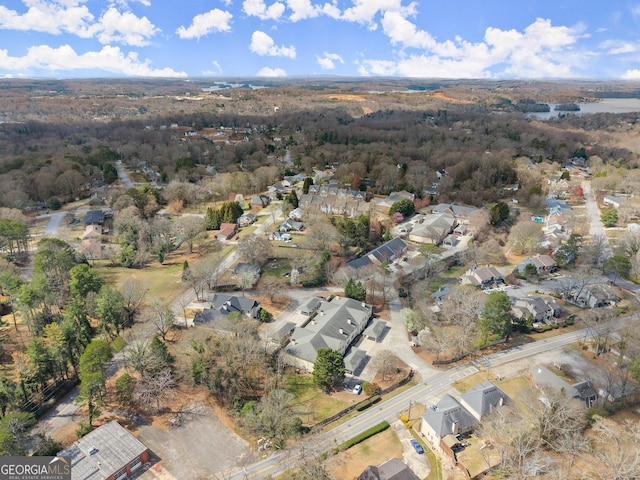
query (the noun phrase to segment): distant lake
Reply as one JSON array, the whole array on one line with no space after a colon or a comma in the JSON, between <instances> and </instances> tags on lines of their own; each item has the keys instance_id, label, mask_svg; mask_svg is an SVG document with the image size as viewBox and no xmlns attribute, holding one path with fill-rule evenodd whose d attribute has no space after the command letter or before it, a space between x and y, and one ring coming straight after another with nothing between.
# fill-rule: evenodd
<instances>
[{"instance_id":1,"label":"distant lake","mask_svg":"<svg viewBox=\"0 0 640 480\"><path fill-rule=\"evenodd\" d=\"M579 112L561 112L554 110L557 104L549 104L551 112L536 112L528 113L526 117L542 120L547 120L553 118L557 118L559 114L568 114L575 115L599 113L621 113L640 112L640 99L636 98L604 98L597 102L591 103L578 103L580 110Z\"/></svg>"}]
</instances>

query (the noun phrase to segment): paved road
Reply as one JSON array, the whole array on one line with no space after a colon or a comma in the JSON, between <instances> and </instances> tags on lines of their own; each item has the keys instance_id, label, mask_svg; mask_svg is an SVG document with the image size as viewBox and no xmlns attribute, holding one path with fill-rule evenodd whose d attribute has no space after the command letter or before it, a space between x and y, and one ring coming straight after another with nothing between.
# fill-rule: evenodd
<instances>
[{"instance_id":1,"label":"paved road","mask_svg":"<svg viewBox=\"0 0 640 480\"><path fill-rule=\"evenodd\" d=\"M589 232L591 237L600 236L605 239L604 257L609 258L612 254L612 252L605 229L601 221L598 207L592 191L590 182L583 180L582 185L585 202L586 211L589 221L590 228Z\"/></svg>"},{"instance_id":2,"label":"paved road","mask_svg":"<svg viewBox=\"0 0 640 480\"><path fill-rule=\"evenodd\" d=\"M192 288L184 291L172 301L171 306L177 318L184 318L183 313L183 306L188 305L196 299L195 293ZM259 224L251 235L257 237L263 236L268 228L282 215L282 209L278 209L270 215L265 216L265 219ZM225 271L231 268L239 259L239 253L235 249L222 260L222 271Z\"/></svg>"},{"instance_id":3,"label":"paved road","mask_svg":"<svg viewBox=\"0 0 640 480\"><path fill-rule=\"evenodd\" d=\"M291 468L305 459L314 457L355 436L385 420L389 422L397 420L399 412L407 408L410 402L419 402L425 404L435 403L440 397L454 382L484 369L519 360L573 343L581 339L591 338L603 330L620 328L635 320L631 317L625 317L603 323L595 328L586 328L563 334L546 340L542 340L489 355L451 369L433 374L423 382L373 407L347 422L321 434L304 439L301 445L292 449L276 453L265 459L232 472L221 472L221 478L232 480L251 479L255 480L277 475Z\"/></svg>"},{"instance_id":4,"label":"paved road","mask_svg":"<svg viewBox=\"0 0 640 480\"><path fill-rule=\"evenodd\" d=\"M56 236L61 223L64 217L68 212L64 211L59 211L61 212L50 213L39 215L35 218L39 219L48 218L48 222L43 232L43 237L54 237Z\"/></svg>"},{"instance_id":5,"label":"paved road","mask_svg":"<svg viewBox=\"0 0 640 480\"><path fill-rule=\"evenodd\" d=\"M600 213L589 182L583 180L582 185L584 194L586 210L589 220L591 236L598 235L602 236L605 240L605 245L604 257L609 258L613 253L604 227L600 218ZM633 294L640 299L640 286L617 276L609 273L607 277L618 286L623 288Z\"/></svg>"},{"instance_id":6,"label":"paved road","mask_svg":"<svg viewBox=\"0 0 640 480\"><path fill-rule=\"evenodd\" d=\"M133 183L130 179L124 167L121 162L116 162L116 167L118 175L118 177L122 183L125 189L126 190L130 190L129 189L134 187Z\"/></svg>"},{"instance_id":7,"label":"paved road","mask_svg":"<svg viewBox=\"0 0 640 480\"><path fill-rule=\"evenodd\" d=\"M71 424L77 422L75 417L82 404L74 402L80 390L76 387L71 393L60 402L56 408L41 418L34 428L36 432L46 432L50 435L57 431L65 429ZM188 304L196 298L192 288L181 292L172 303L172 307L177 317L182 316L183 306ZM128 339L128 341L145 341L155 334L155 329L149 322L136 325L135 339ZM279 208L274 214L267 216L263 222L254 230L253 235L260 236L264 234L266 230L275 220L279 218L282 212ZM124 362L123 352L114 356L107 374L112 376ZM228 269L238 260L238 254L234 249L223 261L224 268ZM130 334L130 329L124 335ZM67 212L61 212L63 216Z\"/></svg>"}]
</instances>

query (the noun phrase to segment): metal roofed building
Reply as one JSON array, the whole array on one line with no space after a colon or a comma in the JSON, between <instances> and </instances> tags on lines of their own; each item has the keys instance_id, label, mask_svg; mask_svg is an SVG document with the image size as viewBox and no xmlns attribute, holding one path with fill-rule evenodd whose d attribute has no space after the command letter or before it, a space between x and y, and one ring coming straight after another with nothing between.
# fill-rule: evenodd
<instances>
[{"instance_id":1,"label":"metal roofed building","mask_svg":"<svg viewBox=\"0 0 640 480\"><path fill-rule=\"evenodd\" d=\"M79 439L72 445L58 453L58 455L71 457L71 480L124 480L150 460L150 453L148 448L127 430L115 421L110 421Z\"/></svg>"}]
</instances>

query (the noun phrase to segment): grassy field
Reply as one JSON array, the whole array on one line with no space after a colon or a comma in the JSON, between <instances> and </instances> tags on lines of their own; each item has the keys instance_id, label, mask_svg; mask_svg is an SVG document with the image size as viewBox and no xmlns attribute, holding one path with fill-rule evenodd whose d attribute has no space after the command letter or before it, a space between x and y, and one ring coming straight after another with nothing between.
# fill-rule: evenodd
<instances>
[{"instance_id":1,"label":"grassy field","mask_svg":"<svg viewBox=\"0 0 640 480\"><path fill-rule=\"evenodd\" d=\"M294 412L299 415L305 425L312 425L329 417L348 407L351 403L349 401L324 394L313 382L313 377L310 375L303 375L290 373L286 378L287 390L296 396Z\"/></svg>"},{"instance_id":2,"label":"grassy field","mask_svg":"<svg viewBox=\"0 0 640 480\"><path fill-rule=\"evenodd\" d=\"M332 457L327 462L327 469L333 478L348 480L357 478L364 470L368 465L378 465L391 458L397 458L402 460L402 446L393 429L389 428L383 432L376 435L355 446Z\"/></svg>"}]
</instances>

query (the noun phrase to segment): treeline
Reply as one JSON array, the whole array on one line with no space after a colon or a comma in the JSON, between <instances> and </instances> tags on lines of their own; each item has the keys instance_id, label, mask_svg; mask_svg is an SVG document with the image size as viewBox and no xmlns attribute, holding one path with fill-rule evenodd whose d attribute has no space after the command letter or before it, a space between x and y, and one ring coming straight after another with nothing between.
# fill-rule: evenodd
<instances>
[{"instance_id":1,"label":"treeline","mask_svg":"<svg viewBox=\"0 0 640 480\"><path fill-rule=\"evenodd\" d=\"M493 200L501 187L516 180L512 159L528 155L533 161L548 160L563 162L573 152L591 142L587 136L570 129L577 121L587 129L608 124L617 117L590 115L556 121L540 126L529 122L519 114L490 115L490 111L478 106L452 105L447 109L428 111L383 110L357 118L329 108L286 112L267 116L204 112L197 114L173 114L140 120L59 124L32 122L0 125L0 205L21 208L35 201L64 201L89 194L89 187L99 181L109 183L116 179L115 161L120 160L131 169L157 174L162 182L181 181L196 185L208 183L217 174L229 173L235 176L229 187L238 193L258 193L274 177L273 173L256 175L260 169L274 169L278 176L295 173L313 174L313 169L335 168L335 177L343 185L366 189L372 194L386 194L395 190L405 189L419 196L437 180L436 171L456 172L438 187L445 202L463 191L466 196L458 201L477 204ZM215 142L200 136L184 137L183 132L224 127L230 142ZM612 155L628 163L634 157L624 149L614 151L595 144L589 153L607 159ZM530 111L539 104L524 100L516 104ZM286 156L293 162L285 167L279 160Z\"/></svg>"}]
</instances>

